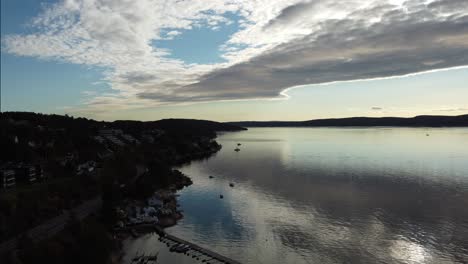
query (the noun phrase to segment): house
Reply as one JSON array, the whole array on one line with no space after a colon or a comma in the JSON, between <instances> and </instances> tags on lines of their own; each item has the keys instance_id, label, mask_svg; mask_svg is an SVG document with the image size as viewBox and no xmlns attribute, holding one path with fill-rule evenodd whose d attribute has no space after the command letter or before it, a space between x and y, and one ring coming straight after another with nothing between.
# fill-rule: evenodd
<instances>
[{"instance_id":1,"label":"house","mask_svg":"<svg viewBox=\"0 0 468 264\"><path fill-rule=\"evenodd\" d=\"M16 185L16 181L15 172L13 169L2 169L0 172L0 179L1 187L5 189L14 187Z\"/></svg>"},{"instance_id":2,"label":"house","mask_svg":"<svg viewBox=\"0 0 468 264\"><path fill-rule=\"evenodd\" d=\"M159 222L157 215L158 214L158 210L153 207L148 206L144 207L136 206L132 206L127 208L127 212L126 216L128 217L127 220L128 225L149 224L154 224Z\"/></svg>"},{"instance_id":3,"label":"house","mask_svg":"<svg viewBox=\"0 0 468 264\"><path fill-rule=\"evenodd\" d=\"M157 210L153 207L147 206L149 207L143 207L143 215L146 216L155 216L157 214Z\"/></svg>"},{"instance_id":4,"label":"house","mask_svg":"<svg viewBox=\"0 0 468 264\"><path fill-rule=\"evenodd\" d=\"M45 179L46 177L40 164L36 164L36 165L24 163L15 163L9 162L11 163L5 164L0 171L0 183L1 187L5 188L9 188L17 185L21 183L26 184L31 184Z\"/></svg>"},{"instance_id":5,"label":"house","mask_svg":"<svg viewBox=\"0 0 468 264\"><path fill-rule=\"evenodd\" d=\"M159 199L155 197L150 197L147 201L148 205L156 208L159 208L163 206L163 202Z\"/></svg>"},{"instance_id":6,"label":"house","mask_svg":"<svg viewBox=\"0 0 468 264\"><path fill-rule=\"evenodd\" d=\"M149 224L155 224L159 222L159 220L157 216L151 216L143 215L145 216L140 216L140 218L142 222L142 223Z\"/></svg>"},{"instance_id":7,"label":"house","mask_svg":"<svg viewBox=\"0 0 468 264\"><path fill-rule=\"evenodd\" d=\"M105 136L106 139L112 143L116 145L121 147L126 145L125 143L116 137L111 135L107 136Z\"/></svg>"},{"instance_id":8,"label":"house","mask_svg":"<svg viewBox=\"0 0 468 264\"><path fill-rule=\"evenodd\" d=\"M159 210L159 212L160 214L165 216L169 216L173 214L173 210L169 208L163 208Z\"/></svg>"},{"instance_id":9,"label":"house","mask_svg":"<svg viewBox=\"0 0 468 264\"><path fill-rule=\"evenodd\" d=\"M19 164L15 169L16 178L16 182L20 182L30 184L34 183L37 179L36 174L36 167L32 165L26 164Z\"/></svg>"},{"instance_id":10,"label":"house","mask_svg":"<svg viewBox=\"0 0 468 264\"><path fill-rule=\"evenodd\" d=\"M111 142L113 144L121 147L126 145L123 141L118 138L117 136L122 136L124 135L122 130L118 129L103 129L99 131L99 136L95 137L96 140L102 143L100 140L101 140L101 138Z\"/></svg>"}]
</instances>

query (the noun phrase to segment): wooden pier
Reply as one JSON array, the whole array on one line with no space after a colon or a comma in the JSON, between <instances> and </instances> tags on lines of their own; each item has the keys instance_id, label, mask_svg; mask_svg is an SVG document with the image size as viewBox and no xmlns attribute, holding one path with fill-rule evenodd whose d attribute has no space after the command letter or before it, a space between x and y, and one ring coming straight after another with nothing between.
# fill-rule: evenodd
<instances>
[{"instance_id":1,"label":"wooden pier","mask_svg":"<svg viewBox=\"0 0 468 264\"><path fill-rule=\"evenodd\" d=\"M220 263L233 264L240 264L240 262L224 256L195 244L170 234L166 233L162 227L157 226L149 224L141 224L143 225L138 225L131 228L124 228L113 231L120 232L128 232L132 229L138 231L147 233L154 232L159 235L159 240L164 243L170 248L176 245L187 245L187 250L183 253L179 254L184 254L197 260L203 263L212 264Z\"/></svg>"},{"instance_id":2,"label":"wooden pier","mask_svg":"<svg viewBox=\"0 0 468 264\"><path fill-rule=\"evenodd\" d=\"M184 245L188 246L188 250L184 254L192 257L204 263L216 263L237 264L241 263L232 259L221 255L208 249L202 247L193 243L182 239L170 234L166 233L163 229L159 228L155 228L156 232L160 237L159 239L164 243L169 244L168 246L171 247L178 244L180 245Z\"/></svg>"}]
</instances>

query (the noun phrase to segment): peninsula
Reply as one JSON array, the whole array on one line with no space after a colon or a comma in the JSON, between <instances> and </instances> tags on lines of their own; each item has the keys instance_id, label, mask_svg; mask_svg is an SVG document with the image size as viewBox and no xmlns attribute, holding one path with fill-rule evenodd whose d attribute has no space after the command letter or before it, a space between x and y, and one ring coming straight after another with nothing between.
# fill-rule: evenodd
<instances>
[{"instance_id":1,"label":"peninsula","mask_svg":"<svg viewBox=\"0 0 468 264\"><path fill-rule=\"evenodd\" d=\"M208 157L222 148L215 140L218 131L240 131L246 128L211 121L186 119L169 119L149 122L133 121L121 121L107 122L69 116L40 114L27 112L6 112L0 114L0 211L0 263L40 263L55 260L59 263L106 263L118 261L122 230L130 231L139 226L167 227L175 224L182 216L177 207L176 191L192 183L189 177L173 167L195 160Z\"/></svg>"}]
</instances>

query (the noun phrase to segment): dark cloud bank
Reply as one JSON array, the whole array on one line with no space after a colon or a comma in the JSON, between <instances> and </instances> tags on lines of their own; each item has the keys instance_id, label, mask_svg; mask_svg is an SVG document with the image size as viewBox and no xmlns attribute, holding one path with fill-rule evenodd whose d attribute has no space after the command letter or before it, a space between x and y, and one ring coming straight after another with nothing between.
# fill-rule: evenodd
<instances>
[{"instance_id":1,"label":"dark cloud bank","mask_svg":"<svg viewBox=\"0 0 468 264\"><path fill-rule=\"evenodd\" d=\"M401 75L423 71L468 65L468 0L444 0L434 2L428 5L411 5L411 1L406 2L406 9L399 9L388 5L374 6L364 10L357 11L347 18L339 20L326 20L321 23L319 31L279 46L246 62L212 72L200 78L198 82L187 86L175 88L176 92L169 95L149 91L138 94L140 98L153 99L170 102L189 101L202 101L277 97L281 91L289 87L300 85ZM278 17L268 23L263 30L286 24L313 8L312 3L300 3L283 10ZM371 24L365 17L376 12L383 12L382 20Z\"/></svg>"}]
</instances>

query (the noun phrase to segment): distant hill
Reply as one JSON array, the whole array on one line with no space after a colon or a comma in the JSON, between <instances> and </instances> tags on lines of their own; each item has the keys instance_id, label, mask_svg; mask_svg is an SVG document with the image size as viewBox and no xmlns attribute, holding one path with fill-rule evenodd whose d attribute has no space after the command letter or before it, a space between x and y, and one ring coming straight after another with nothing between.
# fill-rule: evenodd
<instances>
[{"instance_id":1,"label":"distant hill","mask_svg":"<svg viewBox=\"0 0 468 264\"><path fill-rule=\"evenodd\" d=\"M322 119L303 121L251 121L229 122L226 124L248 127L349 127L354 126L358 127L371 126L383 126L406 127L468 127L468 115L452 116L433 116L423 115L410 118L394 117L382 117L378 118L370 117L358 117L344 118Z\"/></svg>"}]
</instances>

